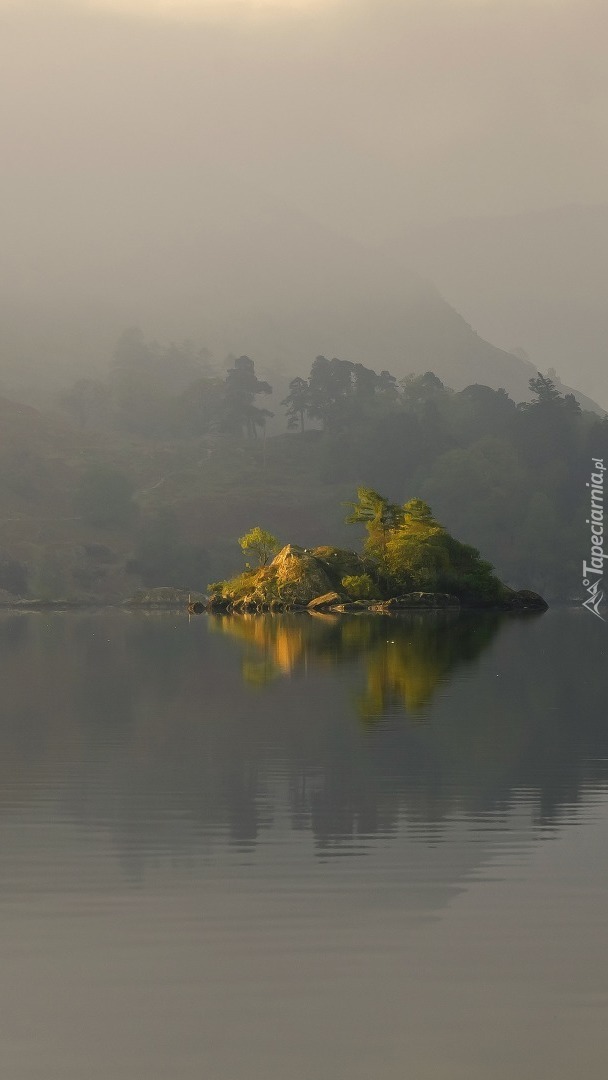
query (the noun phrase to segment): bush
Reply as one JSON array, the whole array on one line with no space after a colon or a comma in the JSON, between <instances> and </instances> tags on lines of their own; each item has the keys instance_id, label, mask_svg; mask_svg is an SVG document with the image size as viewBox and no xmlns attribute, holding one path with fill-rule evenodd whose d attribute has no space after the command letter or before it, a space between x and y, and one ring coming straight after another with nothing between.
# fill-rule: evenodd
<instances>
[{"instance_id":1,"label":"bush","mask_svg":"<svg viewBox=\"0 0 608 1080\"><path fill-rule=\"evenodd\" d=\"M360 575L347 575L342 578L342 586L349 596L356 600L360 599L363 600L373 599L376 591L373 580L369 574L365 573Z\"/></svg>"}]
</instances>

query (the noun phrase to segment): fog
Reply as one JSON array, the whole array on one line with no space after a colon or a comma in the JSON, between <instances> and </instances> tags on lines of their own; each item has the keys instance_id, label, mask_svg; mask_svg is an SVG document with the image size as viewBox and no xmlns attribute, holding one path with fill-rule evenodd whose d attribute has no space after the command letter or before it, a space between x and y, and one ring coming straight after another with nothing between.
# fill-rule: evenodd
<instances>
[{"instance_id":1,"label":"fog","mask_svg":"<svg viewBox=\"0 0 608 1080\"><path fill-rule=\"evenodd\" d=\"M503 348L522 347L540 367L555 364L563 380L608 403L598 280L606 267L596 228L565 228L545 259L546 230L540 229L525 264L540 266L521 289L517 247L504 256L514 230L464 233L454 248L452 220L515 217L521 235L530 236L526 222L570 204L591 208L605 200L608 169L605 124L608 84L603 45L608 15L601 1L425 0L250 2L246 0L86 0L40 4L0 1L3 159L1 304L3 313L2 361L7 369L23 363L69 366L103 363L119 330L135 322L149 334L196 338L216 352L267 350L271 361L333 350L349 359L354 337L342 332L364 296L376 296L386 316L425 290L415 273L430 279L473 326ZM393 329L390 343L377 341L383 362L411 369ZM553 322L576 284L576 305L565 335ZM365 350L368 361L383 320L377 306ZM327 334L321 328L328 308L342 312ZM501 307L505 291L517 299Z\"/></svg>"}]
</instances>

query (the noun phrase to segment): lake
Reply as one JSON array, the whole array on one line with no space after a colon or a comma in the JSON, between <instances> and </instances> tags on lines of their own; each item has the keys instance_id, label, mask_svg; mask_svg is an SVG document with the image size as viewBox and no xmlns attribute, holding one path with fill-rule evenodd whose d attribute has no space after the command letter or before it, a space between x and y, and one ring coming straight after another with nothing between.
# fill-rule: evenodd
<instances>
[{"instance_id":1,"label":"lake","mask_svg":"<svg viewBox=\"0 0 608 1080\"><path fill-rule=\"evenodd\" d=\"M608 628L585 611L552 610L541 616L422 614L397 617L221 616L116 612L6 613L0 617L2 708L0 727L0 1058L6 1080L494 1080L604 1080L608 1056Z\"/></svg>"}]
</instances>

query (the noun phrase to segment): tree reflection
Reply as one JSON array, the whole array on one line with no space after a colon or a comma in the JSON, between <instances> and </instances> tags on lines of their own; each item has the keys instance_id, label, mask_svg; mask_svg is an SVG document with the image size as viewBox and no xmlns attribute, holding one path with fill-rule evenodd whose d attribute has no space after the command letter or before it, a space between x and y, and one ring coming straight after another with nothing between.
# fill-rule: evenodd
<instances>
[{"instance_id":1,"label":"tree reflection","mask_svg":"<svg viewBox=\"0 0 608 1080\"><path fill-rule=\"evenodd\" d=\"M474 615L451 612L426 612L387 617L301 615L264 618L256 615L217 615L210 619L211 628L243 643L242 676L249 685L263 686L280 677L295 675L314 666L328 668L363 658L365 670L365 686L358 696L357 709L363 719L373 722L399 706L412 714L420 714L430 705L437 689L459 666L473 662L493 640L503 619L497 614Z\"/></svg>"},{"instance_id":2,"label":"tree reflection","mask_svg":"<svg viewBox=\"0 0 608 1080\"><path fill-rule=\"evenodd\" d=\"M74 822L87 830L106 829L122 859L152 866L161 856L201 858L215 844L249 851L286 816L292 830L310 834L318 852L354 848L357 838L397 834L406 821L419 837L435 840L458 816L509 813L523 804L539 823L557 823L590 790L606 784L608 668L598 660L598 634L587 614L557 613L531 618L448 614L395 617L226 616L196 620L162 615L148 617L118 613L6 617L0 620L0 676L3 688L3 715L0 721L0 815L7 821L16 809Z\"/></svg>"}]
</instances>

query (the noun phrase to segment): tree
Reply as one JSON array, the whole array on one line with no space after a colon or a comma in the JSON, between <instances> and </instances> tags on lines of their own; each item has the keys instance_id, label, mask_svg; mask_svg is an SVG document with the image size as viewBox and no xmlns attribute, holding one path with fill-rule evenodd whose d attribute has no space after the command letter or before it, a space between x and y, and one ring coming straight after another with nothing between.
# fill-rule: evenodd
<instances>
[{"instance_id":1,"label":"tree","mask_svg":"<svg viewBox=\"0 0 608 1080\"><path fill-rule=\"evenodd\" d=\"M393 580L400 585L427 590L438 590L441 573L447 570L449 563L448 554L442 541L448 535L434 518L428 504L416 497L406 503L402 509L398 528L393 529L387 539L386 546L386 564Z\"/></svg>"},{"instance_id":2,"label":"tree","mask_svg":"<svg viewBox=\"0 0 608 1080\"><path fill-rule=\"evenodd\" d=\"M284 406L287 406L288 429L293 429L299 426L301 432L303 432L305 427L304 420L305 415L309 409L311 401L310 392L308 382L300 377L296 377L289 384L290 394L280 403Z\"/></svg>"},{"instance_id":3,"label":"tree","mask_svg":"<svg viewBox=\"0 0 608 1080\"><path fill-rule=\"evenodd\" d=\"M276 554L279 550L281 546L277 538L267 531L258 526L256 526L243 536L239 538L239 544L245 556L251 554L257 558L261 566L266 566L272 555Z\"/></svg>"},{"instance_id":4,"label":"tree","mask_svg":"<svg viewBox=\"0 0 608 1080\"><path fill-rule=\"evenodd\" d=\"M312 366L309 381L309 393L310 399L307 411L311 417L321 421L324 430L331 426L338 426L348 410L348 406L351 402L356 384L355 364L335 358L330 361L325 356L317 356Z\"/></svg>"},{"instance_id":5,"label":"tree","mask_svg":"<svg viewBox=\"0 0 608 1080\"><path fill-rule=\"evenodd\" d=\"M494 574L491 564L482 559L478 550L460 542L436 521L428 504L415 497L402 507L402 520L388 535L386 563L395 583L418 589L451 593L462 599L490 601L499 597L502 591L502 584Z\"/></svg>"},{"instance_id":6,"label":"tree","mask_svg":"<svg viewBox=\"0 0 608 1080\"><path fill-rule=\"evenodd\" d=\"M496 390L482 384L471 384L459 393L454 395L453 402L455 424L453 428L460 445L469 444L485 437L510 436L519 418L518 407L503 388Z\"/></svg>"},{"instance_id":7,"label":"tree","mask_svg":"<svg viewBox=\"0 0 608 1080\"><path fill-rule=\"evenodd\" d=\"M341 580L342 586L345 590L353 599L358 600L372 599L376 591L372 577L367 573L356 575L346 575Z\"/></svg>"},{"instance_id":8,"label":"tree","mask_svg":"<svg viewBox=\"0 0 608 1080\"><path fill-rule=\"evenodd\" d=\"M409 374L400 383L406 404L414 409L430 401L435 401L448 393L442 381L430 370L421 375Z\"/></svg>"},{"instance_id":9,"label":"tree","mask_svg":"<svg viewBox=\"0 0 608 1080\"><path fill-rule=\"evenodd\" d=\"M524 408L552 407L562 400L561 395L554 382L549 378L542 375L539 371L536 378L531 378L529 381L530 390L534 393L536 400L528 403L524 403Z\"/></svg>"},{"instance_id":10,"label":"tree","mask_svg":"<svg viewBox=\"0 0 608 1080\"><path fill-rule=\"evenodd\" d=\"M367 553L379 560L387 589L405 591L415 590L448 592L464 599L492 601L501 595L502 586L489 563L482 560L477 550L455 539L433 516L430 506L416 497L399 507L372 489L359 488L357 503L351 504L353 508L346 522L365 522L369 535L365 547Z\"/></svg>"},{"instance_id":11,"label":"tree","mask_svg":"<svg viewBox=\"0 0 608 1080\"><path fill-rule=\"evenodd\" d=\"M573 393L564 395L563 404L564 409L572 416L580 416L582 411L579 402Z\"/></svg>"},{"instance_id":12,"label":"tree","mask_svg":"<svg viewBox=\"0 0 608 1080\"><path fill-rule=\"evenodd\" d=\"M392 405L396 403L399 399L399 395L396 378L387 370L382 370L377 379L376 388L376 393L379 397Z\"/></svg>"},{"instance_id":13,"label":"tree","mask_svg":"<svg viewBox=\"0 0 608 1080\"><path fill-rule=\"evenodd\" d=\"M244 433L249 438L257 438L257 428L265 428L266 420L274 414L268 410L256 407L253 400L260 394L272 394L272 388L267 382L259 380L256 375L254 362L247 356L240 356L234 362L234 367L229 370L225 379L224 402L220 425L226 432L235 434Z\"/></svg>"},{"instance_id":14,"label":"tree","mask_svg":"<svg viewBox=\"0 0 608 1080\"><path fill-rule=\"evenodd\" d=\"M369 536L364 547L368 554L378 557L384 562L386 554L386 541L389 530L395 528L402 518L403 512L400 506L393 504L387 499L372 489L360 487L357 491L357 502L350 503L351 511L345 519L347 524L364 523Z\"/></svg>"},{"instance_id":15,"label":"tree","mask_svg":"<svg viewBox=\"0 0 608 1080\"><path fill-rule=\"evenodd\" d=\"M596 417L592 422L587 433L586 440L587 454L592 457L608 459L608 414L604 414L603 418Z\"/></svg>"}]
</instances>

